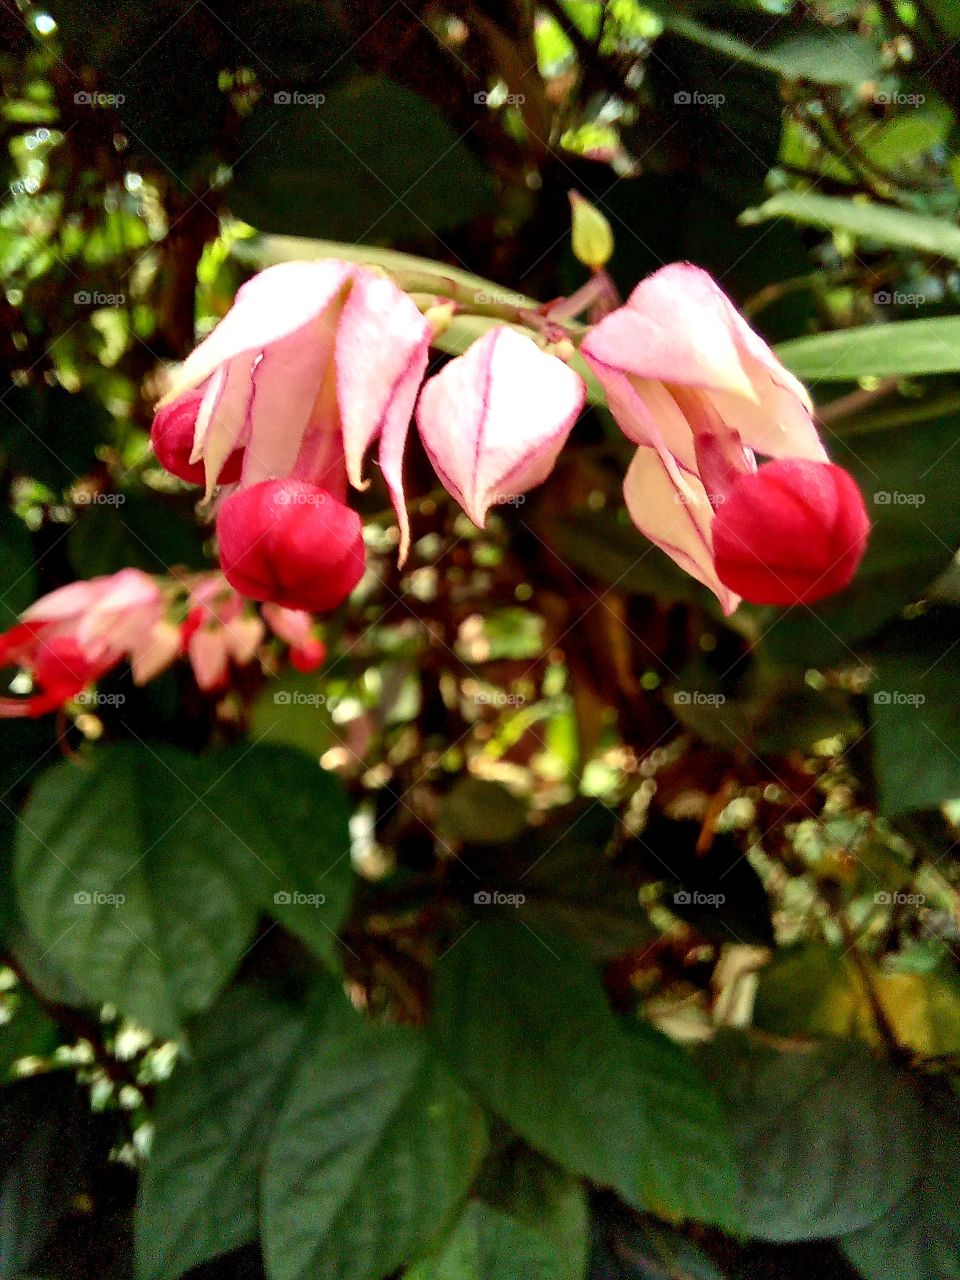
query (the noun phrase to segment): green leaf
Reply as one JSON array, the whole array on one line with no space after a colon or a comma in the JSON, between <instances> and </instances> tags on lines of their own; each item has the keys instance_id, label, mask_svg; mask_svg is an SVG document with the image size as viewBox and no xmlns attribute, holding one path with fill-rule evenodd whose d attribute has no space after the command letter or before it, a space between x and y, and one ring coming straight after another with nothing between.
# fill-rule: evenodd
<instances>
[{"instance_id":1,"label":"green leaf","mask_svg":"<svg viewBox=\"0 0 960 1280\"><path fill-rule=\"evenodd\" d=\"M886 815L937 807L942 801L960 796L960 721L957 716L957 691L960 680L960 651L956 646L959 615L956 610L945 610L910 621L900 622L886 630L871 650L870 659L876 678L871 690L870 712L874 747L874 766L878 784L880 809ZM924 767L918 768L918 750Z\"/></svg>"},{"instance_id":2,"label":"green leaf","mask_svg":"<svg viewBox=\"0 0 960 1280\"><path fill-rule=\"evenodd\" d=\"M879 72L881 62L880 50L868 40L847 32L834 32L812 23L786 39L767 44L760 41L750 43L713 29L655 3L654 9L661 13L667 27L677 34L733 61L773 73L787 80L808 80L816 83L856 88ZM770 29L775 30L780 24L775 22Z\"/></svg>"},{"instance_id":3,"label":"green leaf","mask_svg":"<svg viewBox=\"0 0 960 1280\"><path fill-rule=\"evenodd\" d=\"M136 1221L138 1274L142 1280L173 1280L196 1265L257 1238L259 1183L265 1148L295 1060L327 1031L325 1021L336 1017L335 1006L345 1003L342 993L331 986L314 1008L297 1007L259 990L236 988L190 1028L190 1055L158 1090L154 1115L155 1136L140 1185Z\"/></svg>"},{"instance_id":4,"label":"green leaf","mask_svg":"<svg viewBox=\"0 0 960 1280\"><path fill-rule=\"evenodd\" d=\"M528 804L521 798L516 796L501 784L481 778L465 777L458 780L439 803L436 820L438 829L444 837L485 845L497 845L513 839L523 831L527 824Z\"/></svg>"},{"instance_id":5,"label":"green leaf","mask_svg":"<svg viewBox=\"0 0 960 1280\"><path fill-rule=\"evenodd\" d=\"M498 921L475 924L443 959L438 971L434 1011L435 1033L450 1061L486 1101L532 1144L569 1170L615 1188L631 1202L709 1221L727 1221L732 1214L731 1197L717 1154L724 1142L718 1109L711 1116L708 1092L691 1062L665 1038L646 1033L627 1036L610 1009L598 976L581 955L555 938L541 938L521 923Z\"/></svg>"},{"instance_id":6,"label":"green leaf","mask_svg":"<svg viewBox=\"0 0 960 1280\"><path fill-rule=\"evenodd\" d=\"M605 852L614 834L616 815L602 804L586 801L565 808L539 827L527 830L519 844L487 853L481 866L484 888L524 895L524 919L535 932L559 933L584 948L595 961L606 961L653 940L654 931L646 911L640 904L637 880L612 862Z\"/></svg>"},{"instance_id":7,"label":"green leaf","mask_svg":"<svg viewBox=\"0 0 960 1280\"><path fill-rule=\"evenodd\" d=\"M485 1130L476 1104L450 1076L425 1035L408 1028L370 1026L348 1009L299 1063L267 1151L262 1198L263 1245L271 1280L378 1280L426 1249L450 1220L466 1194L485 1148Z\"/></svg>"},{"instance_id":8,"label":"green leaf","mask_svg":"<svg viewBox=\"0 0 960 1280\"><path fill-rule=\"evenodd\" d=\"M0 512L0 581L3 585L0 595L0 629L7 629L15 623L19 614L32 602L36 594L36 561L31 536L25 524L12 512L4 510Z\"/></svg>"},{"instance_id":9,"label":"green leaf","mask_svg":"<svg viewBox=\"0 0 960 1280\"><path fill-rule=\"evenodd\" d=\"M244 744L212 758L221 776L218 786L205 797L205 803L227 829L240 833L253 854L243 884L255 904L308 944L322 958L330 963L336 958L336 933L349 911L355 883L350 854L349 803L339 780L302 752L286 747Z\"/></svg>"},{"instance_id":10,"label":"green leaf","mask_svg":"<svg viewBox=\"0 0 960 1280\"><path fill-rule=\"evenodd\" d=\"M778 345L776 354L796 376L809 383L854 380L864 376L886 377L957 372L960 368L960 316L946 316L856 327L792 340Z\"/></svg>"},{"instance_id":11,"label":"green leaf","mask_svg":"<svg viewBox=\"0 0 960 1280\"><path fill-rule=\"evenodd\" d=\"M960 1223L956 1210L960 1189L960 1108L955 1097L941 1096L926 1105L923 1120L923 1162L921 1172L903 1197L892 1208L864 1230L845 1236L840 1246L866 1280L960 1280Z\"/></svg>"},{"instance_id":12,"label":"green leaf","mask_svg":"<svg viewBox=\"0 0 960 1280\"><path fill-rule=\"evenodd\" d=\"M263 98L247 120L240 148L245 157L237 167L229 193L231 210L261 230L306 236L322 234L350 241L388 241L411 236L420 238L458 226L491 208L491 187L486 170L437 109L425 98L382 76L356 76L331 86L316 105L296 105L290 94Z\"/></svg>"},{"instance_id":13,"label":"green leaf","mask_svg":"<svg viewBox=\"0 0 960 1280\"><path fill-rule=\"evenodd\" d=\"M497 1153L487 1162L477 1181L475 1193L486 1203L551 1243L551 1255L560 1260L562 1280L583 1280L590 1251L590 1227L588 1199L582 1183L523 1145L516 1144Z\"/></svg>"},{"instance_id":14,"label":"green leaf","mask_svg":"<svg viewBox=\"0 0 960 1280\"><path fill-rule=\"evenodd\" d=\"M960 229L946 219L905 211L865 200L828 196L808 191L781 190L758 207L746 210L740 218L746 226L787 217L799 223L834 231L844 231L860 239L886 247L903 248L960 261ZM788 350L794 344L784 344Z\"/></svg>"},{"instance_id":15,"label":"green leaf","mask_svg":"<svg viewBox=\"0 0 960 1280\"><path fill-rule=\"evenodd\" d=\"M76 980L90 1001L110 1002L160 1035L177 1036L184 1017L207 1006L229 977L250 941L256 916L243 891L244 877L256 862L256 854L238 832L215 818L204 798L216 789L221 777L209 763L171 748L123 744L97 749L88 765L60 764L40 778L20 819L15 856L15 882L22 917L45 953Z\"/></svg>"},{"instance_id":16,"label":"green leaf","mask_svg":"<svg viewBox=\"0 0 960 1280\"><path fill-rule=\"evenodd\" d=\"M776 1041L736 1032L722 1032L700 1052L700 1064L722 1095L739 1156L742 1208L748 1233L761 1239L775 1241L803 1240L842 1234L868 1225L902 1196L917 1174L920 1150L918 1102L906 1081L857 1043L841 1041Z\"/></svg>"},{"instance_id":17,"label":"green leaf","mask_svg":"<svg viewBox=\"0 0 960 1280\"><path fill-rule=\"evenodd\" d=\"M534 1275L540 1280L566 1280L565 1261L547 1238L506 1214L484 1203L475 1201L468 1206L439 1255L414 1266L406 1274L407 1280L527 1280Z\"/></svg>"}]
</instances>

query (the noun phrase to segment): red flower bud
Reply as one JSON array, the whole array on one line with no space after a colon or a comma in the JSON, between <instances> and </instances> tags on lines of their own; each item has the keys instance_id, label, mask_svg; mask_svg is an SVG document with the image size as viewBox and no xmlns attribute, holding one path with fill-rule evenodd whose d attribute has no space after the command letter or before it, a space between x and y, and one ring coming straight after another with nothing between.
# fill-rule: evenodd
<instances>
[{"instance_id":1,"label":"red flower bud","mask_svg":"<svg viewBox=\"0 0 960 1280\"><path fill-rule=\"evenodd\" d=\"M193 447L196 422L204 392L200 388L189 392L159 410L155 417L151 430L151 442L157 459L167 471L188 483L200 485L205 484L205 472L202 460L191 463L190 458ZM218 478L220 484L234 484L240 477L243 459L243 449L237 449L227 459Z\"/></svg>"},{"instance_id":2,"label":"red flower bud","mask_svg":"<svg viewBox=\"0 0 960 1280\"><path fill-rule=\"evenodd\" d=\"M234 589L248 597L314 613L329 611L342 603L358 583L364 571L365 556L360 517L325 490L311 483L289 479L263 481L232 494L222 505L216 518L221 568Z\"/></svg>"},{"instance_id":3,"label":"red flower bud","mask_svg":"<svg viewBox=\"0 0 960 1280\"><path fill-rule=\"evenodd\" d=\"M740 475L717 508L712 530L716 571L722 583L747 600L758 604L781 605L807 604L838 591L850 584L865 551L870 525L863 499L851 475L835 464L793 459L778 459L763 465L756 473Z\"/></svg>"}]
</instances>

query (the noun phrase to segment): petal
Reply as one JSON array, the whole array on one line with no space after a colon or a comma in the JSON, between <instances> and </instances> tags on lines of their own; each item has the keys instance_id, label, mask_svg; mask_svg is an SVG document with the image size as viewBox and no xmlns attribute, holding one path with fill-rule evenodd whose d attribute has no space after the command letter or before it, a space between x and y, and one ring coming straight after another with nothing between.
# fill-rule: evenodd
<instances>
[{"instance_id":1,"label":"petal","mask_svg":"<svg viewBox=\"0 0 960 1280\"><path fill-rule=\"evenodd\" d=\"M227 637L222 628L205 626L197 630L190 638L187 648L188 656L197 684L201 690L208 692L222 687L228 671Z\"/></svg>"},{"instance_id":2,"label":"petal","mask_svg":"<svg viewBox=\"0 0 960 1280\"><path fill-rule=\"evenodd\" d=\"M494 327L424 386L416 416L423 443L442 481L477 525L482 528L489 505L518 495L547 477L583 405L585 392L581 378L556 357L542 352L532 340L506 326Z\"/></svg>"},{"instance_id":3,"label":"petal","mask_svg":"<svg viewBox=\"0 0 960 1280\"><path fill-rule=\"evenodd\" d=\"M740 599L719 580L714 565L711 531L713 511L702 484L693 475L687 479L692 496L678 490L656 449L641 447L637 451L624 480L624 498L632 520L638 529L692 576L713 591L726 614L733 613Z\"/></svg>"},{"instance_id":4,"label":"petal","mask_svg":"<svg viewBox=\"0 0 960 1280\"><path fill-rule=\"evenodd\" d=\"M138 685L144 685L166 669L178 657L181 646L181 635L179 627L162 619L154 627L149 635L140 640L130 649L130 660L134 682Z\"/></svg>"},{"instance_id":5,"label":"petal","mask_svg":"<svg viewBox=\"0 0 960 1280\"><path fill-rule=\"evenodd\" d=\"M207 380L220 365L244 353L256 354L305 326L331 303L358 269L353 264L332 260L281 263L260 272L240 288L233 305L225 317L174 373L160 407Z\"/></svg>"},{"instance_id":6,"label":"petal","mask_svg":"<svg viewBox=\"0 0 960 1280\"><path fill-rule=\"evenodd\" d=\"M427 364L431 332L428 324L412 300L391 281L372 272L358 271L343 313L336 346L337 395L343 430L343 445L349 482L359 489L365 487L362 477L364 455L374 440L380 438L379 462L397 515L400 532L400 563L406 559L409 542L409 529L402 483L402 462L410 420Z\"/></svg>"},{"instance_id":7,"label":"petal","mask_svg":"<svg viewBox=\"0 0 960 1280\"><path fill-rule=\"evenodd\" d=\"M588 335L580 349L599 377L601 365L647 379L730 392L754 401L756 393L741 360L740 349L730 316L730 303L711 277L700 269L683 263L666 266L636 286L626 304L603 319Z\"/></svg>"},{"instance_id":8,"label":"petal","mask_svg":"<svg viewBox=\"0 0 960 1280\"><path fill-rule=\"evenodd\" d=\"M315 423L315 410L329 372L340 308L334 304L303 327L274 343L265 351L253 372L253 395L251 400L249 438L245 451L241 483L244 488L268 479L290 475L294 470L309 427Z\"/></svg>"}]
</instances>

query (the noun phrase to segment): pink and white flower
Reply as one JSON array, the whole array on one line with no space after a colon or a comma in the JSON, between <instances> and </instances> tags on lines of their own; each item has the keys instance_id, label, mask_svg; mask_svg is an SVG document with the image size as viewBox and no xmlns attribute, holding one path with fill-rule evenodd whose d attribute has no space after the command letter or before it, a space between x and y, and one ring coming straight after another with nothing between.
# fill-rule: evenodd
<instances>
[{"instance_id":1,"label":"pink and white flower","mask_svg":"<svg viewBox=\"0 0 960 1280\"><path fill-rule=\"evenodd\" d=\"M805 604L844 587L851 579L865 548L870 523L853 479L830 463L813 421L811 401L804 387L782 364L707 273L689 264L671 264L640 283L624 305L601 321L584 340L582 353L606 391L609 406L625 435L639 446L623 485L627 507L637 527L718 597L725 612L730 614L743 596L760 603ZM757 454L775 460L758 469Z\"/></svg>"},{"instance_id":2,"label":"pink and white flower","mask_svg":"<svg viewBox=\"0 0 960 1280\"><path fill-rule=\"evenodd\" d=\"M533 340L506 326L496 326L425 383L417 408L417 420L421 439L442 483L478 527L483 527L489 506L516 498L548 477L586 398L583 380L560 359L539 349Z\"/></svg>"}]
</instances>

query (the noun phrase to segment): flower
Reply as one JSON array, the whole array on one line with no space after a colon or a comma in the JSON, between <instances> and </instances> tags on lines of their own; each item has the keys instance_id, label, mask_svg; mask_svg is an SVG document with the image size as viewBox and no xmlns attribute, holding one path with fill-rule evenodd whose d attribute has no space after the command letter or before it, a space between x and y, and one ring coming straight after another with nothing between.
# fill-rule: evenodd
<instances>
[{"instance_id":1,"label":"flower","mask_svg":"<svg viewBox=\"0 0 960 1280\"><path fill-rule=\"evenodd\" d=\"M0 664L18 666L32 676L34 691L28 698L0 697L0 717L40 716L64 704L123 660L130 660L135 681L144 684L173 662L181 648L179 630L165 618L165 595L156 581L138 570L126 569L115 574L69 584L41 598L21 615L20 623L0 637Z\"/></svg>"},{"instance_id":2,"label":"flower","mask_svg":"<svg viewBox=\"0 0 960 1280\"><path fill-rule=\"evenodd\" d=\"M499 501L506 503L547 478L584 403L585 389L581 378L558 358L540 350L531 339L506 326L496 326L425 383L417 408L417 421L421 439L439 477L476 525L483 527L488 508Z\"/></svg>"},{"instance_id":3,"label":"flower","mask_svg":"<svg viewBox=\"0 0 960 1280\"><path fill-rule=\"evenodd\" d=\"M742 595L759 603L796 604L842 588L853 576L863 552L869 524L861 495L850 477L831 464L814 425L810 398L707 273L688 264L671 264L638 284L625 305L602 320L583 341L582 354L606 391L609 406L625 435L639 446L623 485L626 504L636 527L717 595L726 614L736 608ZM758 468L756 454L780 461Z\"/></svg>"},{"instance_id":4,"label":"flower","mask_svg":"<svg viewBox=\"0 0 960 1280\"><path fill-rule=\"evenodd\" d=\"M368 448L379 439L379 461L396 511L401 535L401 560L406 556L409 534L401 471L404 448L417 392L426 367L431 330L410 297L378 272L351 263L327 260L283 263L264 270L242 286L228 314L175 372L168 393L160 403L154 429L164 449L166 414L174 412L179 434L181 418L193 421L193 443L186 466L203 463L208 497L228 477L230 461L242 450L239 493L265 482L289 478L321 487L342 501L348 484L364 489L363 461Z\"/></svg>"},{"instance_id":5,"label":"flower","mask_svg":"<svg viewBox=\"0 0 960 1280\"><path fill-rule=\"evenodd\" d=\"M310 614L303 611L290 609L267 602L261 609L262 616L275 635L289 646L290 661L296 670L305 673L318 669L326 659L327 649L325 643L314 633L314 621Z\"/></svg>"},{"instance_id":6,"label":"flower","mask_svg":"<svg viewBox=\"0 0 960 1280\"><path fill-rule=\"evenodd\" d=\"M363 575L365 564L362 524L358 515L326 490L300 479L266 480L239 490L223 501L216 520L222 570L232 586L247 597L309 612L326 612L336 607L349 595Z\"/></svg>"}]
</instances>

